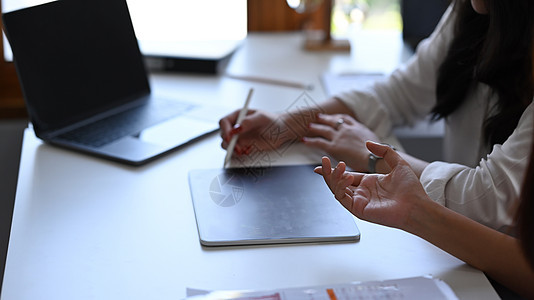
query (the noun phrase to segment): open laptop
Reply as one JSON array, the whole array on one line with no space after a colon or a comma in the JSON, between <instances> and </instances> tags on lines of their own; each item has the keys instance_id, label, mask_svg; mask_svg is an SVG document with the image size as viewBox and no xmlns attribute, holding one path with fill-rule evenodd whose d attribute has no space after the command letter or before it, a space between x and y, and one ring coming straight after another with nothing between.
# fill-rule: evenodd
<instances>
[{"instance_id":1,"label":"open laptop","mask_svg":"<svg viewBox=\"0 0 534 300\"><path fill-rule=\"evenodd\" d=\"M155 99L151 93L148 77L125 0L60 0L3 14L4 29L13 51L15 63L31 123L37 136L48 143L81 151L132 165L140 165L218 129L218 119L222 113L219 107L205 107L171 99Z\"/></svg>"}]
</instances>

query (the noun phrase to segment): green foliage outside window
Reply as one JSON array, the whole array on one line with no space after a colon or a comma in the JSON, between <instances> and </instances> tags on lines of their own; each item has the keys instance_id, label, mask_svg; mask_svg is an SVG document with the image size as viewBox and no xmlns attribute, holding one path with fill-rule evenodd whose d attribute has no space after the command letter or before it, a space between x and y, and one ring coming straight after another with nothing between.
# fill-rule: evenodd
<instances>
[{"instance_id":1,"label":"green foliage outside window","mask_svg":"<svg viewBox=\"0 0 534 300\"><path fill-rule=\"evenodd\" d=\"M368 30L389 30L402 31L402 21L400 11L400 0L335 0L334 10L332 16L332 34L336 37L347 37L351 26L357 28Z\"/></svg>"}]
</instances>

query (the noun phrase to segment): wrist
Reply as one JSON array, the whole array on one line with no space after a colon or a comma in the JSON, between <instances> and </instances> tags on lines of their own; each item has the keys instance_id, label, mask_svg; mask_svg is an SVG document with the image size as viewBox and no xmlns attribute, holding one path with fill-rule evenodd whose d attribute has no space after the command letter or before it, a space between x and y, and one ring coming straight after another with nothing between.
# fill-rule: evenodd
<instances>
[{"instance_id":1,"label":"wrist","mask_svg":"<svg viewBox=\"0 0 534 300\"><path fill-rule=\"evenodd\" d=\"M282 114L280 119L284 125L292 133L288 136L291 136L295 139L300 140L307 135L309 129L310 123L315 122L317 118L316 115L319 112L311 109L305 111L287 112Z\"/></svg>"},{"instance_id":2,"label":"wrist","mask_svg":"<svg viewBox=\"0 0 534 300\"><path fill-rule=\"evenodd\" d=\"M423 238L427 239L429 234L432 234L436 220L439 220L443 209L447 209L432 200L425 194L424 196L419 196L413 204L409 214L402 229L413 234Z\"/></svg>"},{"instance_id":3,"label":"wrist","mask_svg":"<svg viewBox=\"0 0 534 300\"><path fill-rule=\"evenodd\" d=\"M289 113L286 112L279 115L274 122L265 130L270 132L279 136L278 145L279 146L289 142L300 141L306 132L306 128L303 128L304 125L300 124L296 118Z\"/></svg>"},{"instance_id":4,"label":"wrist","mask_svg":"<svg viewBox=\"0 0 534 300\"><path fill-rule=\"evenodd\" d=\"M372 153L369 153L368 160L368 172L371 173L386 173L384 169L384 163L383 158L376 155ZM397 149L393 146L389 144L383 143L381 144L387 146L396 151ZM385 172L379 172L379 170L383 170Z\"/></svg>"}]
</instances>

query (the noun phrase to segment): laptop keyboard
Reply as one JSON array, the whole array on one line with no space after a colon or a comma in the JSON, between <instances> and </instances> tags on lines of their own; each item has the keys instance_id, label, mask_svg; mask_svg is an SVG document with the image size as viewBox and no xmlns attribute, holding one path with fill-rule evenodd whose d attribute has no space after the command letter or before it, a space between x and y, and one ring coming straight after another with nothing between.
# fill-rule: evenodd
<instances>
[{"instance_id":1,"label":"laptop keyboard","mask_svg":"<svg viewBox=\"0 0 534 300\"><path fill-rule=\"evenodd\" d=\"M61 139L89 146L98 147L105 145L118 139L126 136L138 134L142 130L178 115L182 114L195 107L195 105L176 101L153 101L148 107L144 106L128 110L113 116L105 118L97 122L88 124L58 136Z\"/></svg>"}]
</instances>

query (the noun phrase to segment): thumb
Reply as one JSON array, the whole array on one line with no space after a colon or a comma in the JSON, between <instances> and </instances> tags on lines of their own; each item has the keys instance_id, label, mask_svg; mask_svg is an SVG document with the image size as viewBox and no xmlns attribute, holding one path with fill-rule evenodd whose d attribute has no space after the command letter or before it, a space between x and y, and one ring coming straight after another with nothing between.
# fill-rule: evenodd
<instances>
[{"instance_id":1,"label":"thumb","mask_svg":"<svg viewBox=\"0 0 534 300\"><path fill-rule=\"evenodd\" d=\"M393 170L395 167L403 162L403 160L401 157L391 146L370 141L366 141L366 146L369 151L377 156L382 157L387 164Z\"/></svg>"},{"instance_id":2,"label":"thumb","mask_svg":"<svg viewBox=\"0 0 534 300\"><path fill-rule=\"evenodd\" d=\"M237 130L239 134L242 133L247 132L251 130L258 124L259 120L258 121L259 116L254 109L249 109L246 115L243 119L240 124L235 124L234 126L234 130Z\"/></svg>"}]
</instances>

